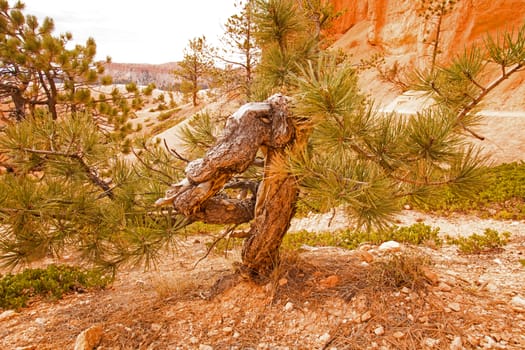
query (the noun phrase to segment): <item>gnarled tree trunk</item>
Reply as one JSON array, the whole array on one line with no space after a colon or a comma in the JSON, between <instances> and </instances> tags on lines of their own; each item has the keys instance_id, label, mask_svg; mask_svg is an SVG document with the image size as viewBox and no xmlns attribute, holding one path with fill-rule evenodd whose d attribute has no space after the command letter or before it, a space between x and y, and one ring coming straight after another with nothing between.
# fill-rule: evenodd
<instances>
[{"instance_id":1,"label":"gnarled tree trunk","mask_svg":"<svg viewBox=\"0 0 525 350\"><path fill-rule=\"evenodd\" d=\"M295 130L288 111L287 98L281 95L274 95L264 102L250 103L243 106L228 119L223 134L214 146L201 158L190 162L186 168L186 179L168 189L165 197L158 200L157 205L172 204L176 211L194 220L217 223L238 223L247 222L253 219L249 234L244 244L242 256L244 270L253 277L266 276L270 273L278 260L279 247L288 228L293 215L298 189L294 178L278 167L286 150L295 142ZM264 177L258 188L255 200L228 198L219 193L234 176L246 170L253 162L259 149L265 154Z\"/></svg>"}]
</instances>

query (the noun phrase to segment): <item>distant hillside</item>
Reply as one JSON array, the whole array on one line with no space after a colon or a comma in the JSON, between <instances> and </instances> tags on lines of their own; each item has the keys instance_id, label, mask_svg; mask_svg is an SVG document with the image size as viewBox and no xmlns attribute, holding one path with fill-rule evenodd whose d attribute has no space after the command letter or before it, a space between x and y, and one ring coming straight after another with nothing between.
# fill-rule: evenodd
<instances>
[{"instance_id":1,"label":"distant hillside","mask_svg":"<svg viewBox=\"0 0 525 350\"><path fill-rule=\"evenodd\" d=\"M117 84L125 84L133 81L140 85L147 85L151 83L154 83L158 89L169 90L173 88L176 84L176 80L172 72L179 65L175 62L169 62L171 63L159 64L142 64L120 63L111 63L105 64L105 73L113 77L113 82Z\"/></svg>"}]
</instances>

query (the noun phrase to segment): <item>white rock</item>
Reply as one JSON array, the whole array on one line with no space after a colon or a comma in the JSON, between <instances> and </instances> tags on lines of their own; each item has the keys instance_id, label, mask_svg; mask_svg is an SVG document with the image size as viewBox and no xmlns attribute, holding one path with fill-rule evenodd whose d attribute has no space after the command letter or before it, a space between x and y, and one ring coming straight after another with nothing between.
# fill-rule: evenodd
<instances>
[{"instance_id":1,"label":"white rock","mask_svg":"<svg viewBox=\"0 0 525 350\"><path fill-rule=\"evenodd\" d=\"M213 347L209 345L205 344L200 344L199 346L199 350L213 350Z\"/></svg>"},{"instance_id":2,"label":"white rock","mask_svg":"<svg viewBox=\"0 0 525 350\"><path fill-rule=\"evenodd\" d=\"M485 336L484 339L483 348L490 349L494 347L497 343L493 338L489 336Z\"/></svg>"},{"instance_id":3,"label":"white rock","mask_svg":"<svg viewBox=\"0 0 525 350\"><path fill-rule=\"evenodd\" d=\"M517 308L524 309L525 311L525 298L519 295L517 295L512 298L511 303L512 306Z\"/></svg>"},{"instance_id":4,"label":"white rock","mask_svg":"<svg viewBox=\"0 0 525 350\"><path fill-rule=\"evenodd\" d=\"M3 321L8 319L14 316L17 313L13 310L9 310L2 312L0 315L0 321Z\"/></svg>"},{"instance_id":5,"label":"white rock","mask_svg":"<svg viewBox=\"0 0 525 350\"><path fill-rule=\"evenodd\" d=\"M383 326L380 326L374 329L374 334L378 336L384 335L385 331Z\"/></svg>"},{"instance_id":6,"label":"white rock","mask_svg":"<svg viewBox=\"0 0 525 350\"><path fill-rule=\"evenodd\" d=\"M401 244L395 241L388 241L383 243L377 248L381 251L397 251L401 249Z\"/></svg>"},{"instance_id":7,"label":"white rock","mask_svg":"<svg viewBox=\"0 0 525 350\"><path fill-rule=\"evenodd\" d=\"M294 306L295 305L291 302L287 302L284 307L284 308L285 311L289 311L293 310Z\"/></svg>"},{"instance_id":8,"label":"white rock","mask_svg":"<svg viewBox=\"0 0 525 350\"><path fill-rule=\"evenodd\" d=\"M190 343L194 345L198 343L199 341L200 340L196 337L195 336L191 337L189 341L190 341Z\"/></svg>"},{"instance_id":9,"label":"white rock","mask_svg":"<svg viewBox=\"0 0 525 350\"><path fill-rule=\"evenodd\" d=\"M459 303L453 302L448 304L448 308L450 308L452 310L456 312L459 312L461 309L461 307Z\"/></svg>"},{"instance_id":10,"label":"white rock","mask_svg":"<svg viewBox=\"0 0 525 350\"><path fill-rule=\"evenodd\" d=\"M228 335L232 333L233 332L233 328L231 327L225 327L222 329L223 333Z\"/></svg>"},{"instance_id":11,"label":"white rock","mask_svg":"<svg viewBox=\"0 0 525 350\"><path fill-rule=\"evenodd\" d=\"M324 333L324 334L318 337L319 342L324 343L325 343L330 340L331 337L329 333Z\"/></svg>"},{"instance_id":12,"label":"white rock","mask_svg":"<svg viewBox=\"0 0 525 350\"><path fill-rule=\"evenodd\" d=\"M439 339L429 338L425 338L424 343L426 346L432 348L438 345L440 341Z\"/></svg>"},{"instance_id":13,"label":"white rock","mask_svg":"<svg viewBox=\"0 0 525 350\"><path fill-rule=\"evenodd\" d=\"M37 318L35 319L35 323L36 323L41 326L44 326L46 324L46 320L43 318Z\"/></svg>"},{"instance_id":14,"label":"white rock","mask_svg":"<svg viewBox=\"0 0 525 350\"><path fill-rule=\"evenodd\" d=\"M372 318L372 315L370 311L367 311L360 316L360 321L362 322L366 322Z\"/></svg>"},{"instance_id":15,"label":"white rock","mask_svg":"<svg viewBox=\"0 0 525 350\"><path fill-rule=\"evenodd\" d=\"M463 350L464 348L462 343L462 339L460 336L456 336L453 340L450 345L450 350Z\"/></svg>"}]
</instances>

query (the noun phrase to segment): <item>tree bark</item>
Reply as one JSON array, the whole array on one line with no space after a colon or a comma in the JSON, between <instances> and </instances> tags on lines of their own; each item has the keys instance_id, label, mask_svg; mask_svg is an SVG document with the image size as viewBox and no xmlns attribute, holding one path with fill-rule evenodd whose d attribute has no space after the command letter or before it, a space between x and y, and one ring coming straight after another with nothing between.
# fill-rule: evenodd
<instances>
[{"instance_id":1,"label":"tree bark","mask_svg":"<svg viewBox=\"0 0 525 350\"><path fill-rule=\"evenodd\" d=\"M295 129L288 111L287 98L281 95L274 95L264 102L250 103L243 106L228 119L224 132L215 145L201 158L190 162L186 168L186 178L168 190L165 197L158 200L157 205L172 204L177 212L196 220L218 223L234 223L247 222L254 218L242 252L243 269L254 278L268 276L278 260L281 241L289 227L294 212L297 189L296 180L279 167L287 148L295 142ZM259 186L255 200L237 200L226 198L224 194L219 193L234 176L243 172L253 163L259 149L265 152L265 163L263 180Z\"/></svg>"}]
</instances>

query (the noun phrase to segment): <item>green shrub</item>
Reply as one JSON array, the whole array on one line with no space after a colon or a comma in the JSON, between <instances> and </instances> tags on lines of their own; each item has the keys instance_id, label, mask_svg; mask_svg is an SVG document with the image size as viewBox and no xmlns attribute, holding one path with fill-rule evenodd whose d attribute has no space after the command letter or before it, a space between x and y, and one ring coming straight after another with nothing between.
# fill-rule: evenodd
<instances>
[{"instance_id":1,"label":"green shrub","mask_svg":"<svg viewBox=\"0 0 525 350\"><path fill-rule=\"evenodd\" d=\"M332 246L353 249L364 243L379 244L390 240L417 245L422 244L431 244L437 246L441 245L442 241L439 237L439 228L433 228L422 223L417 223L407 227L394 226L388 230L380 231L364 232L352 230L347 230L332 232L311 233L306 231L288 234L284 237L283 246L290 249L299 249L302 245L317 246Z\"/></svg>"},{"instance_id":2,"label":"green shrub","mask_svg":"<svg viewBox=\"0 0 525 350\"><path fill-rule=\"evenodd\" d=\"M467 254L477 254L489 251L503 247L507 243L510 236L509 232L500 233L493 229L487 228L482 235L475 233L467 237L453 237L447 236L447 243L458 245L460 251Z\"/></svg>"},{"instance_id":3,"label":"green shrub","mask_svg":"<svg viewBox=\"0 0 525 350\"><path fill-rule=\"evenodd\" d=\"M111 281L111 278L97 270L85 270L78 267L63 265L51 265L44 269L27 269L20 273L16 274L8 274L0 277L0 308L11 309L25 307L31 298L40 297L55 299L59 299L65 294L77 290L96 287L103 288Z\"/></svg>"},{"instance_id":4,"label":"green shrub","mask_svg":"<svg viewBox=\"0 0 525 350\"><path fill-rule=\"evenodd\" d=\"M525 162L515 162L492 167L486 167L486 185L483 190L479 192L477 196L469 198L461 197L453 193L450 189L445 187L441 189L437 195L433 197L432 202L424 205L417 206L418 209L442 212L458 211L463 212L475 212L480 216L488 216L500 219L513 219L517 220L525 218Z\"/></svg>"}]
</instances>

